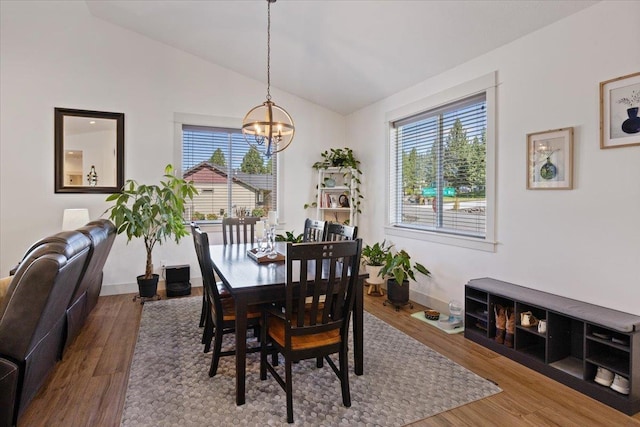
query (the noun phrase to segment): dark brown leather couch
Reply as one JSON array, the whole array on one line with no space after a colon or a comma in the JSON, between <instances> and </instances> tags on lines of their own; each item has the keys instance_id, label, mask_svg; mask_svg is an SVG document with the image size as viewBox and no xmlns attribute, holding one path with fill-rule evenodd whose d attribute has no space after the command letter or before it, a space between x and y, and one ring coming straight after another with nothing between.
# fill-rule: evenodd
<instances>
[{"instance_id":1,"label":"dark brown leather couch","mask_svg":"<svg viewBox=\"0 0 640 427\"><path fill-rule=\"evenodd\" d=\"M115 238L115 228L109 220L98 220L90 223L78 230L61 232L41 240L31 247L16 269L4 299L0 303L0 427L16 425L19 418L43 384L62 355L62 351L76 336L96 302L102 285L102 269Z\"/></svg>"},{"instance_id":2,"label":"dark brown leather couch","mask_svg":"<svg viewBox=\"0 0 640 427\"><path fill-rule=\"evenodd\" d=\"M69 306L66 311L66 332L64 350L70 345L83 327L87 318L97 303L102 284L104 266L116 236L116 230L113 223L105 219L90 222L77 230L89 238L91 242L89 260L73 295Z\"/></svg>"}]
</instances>

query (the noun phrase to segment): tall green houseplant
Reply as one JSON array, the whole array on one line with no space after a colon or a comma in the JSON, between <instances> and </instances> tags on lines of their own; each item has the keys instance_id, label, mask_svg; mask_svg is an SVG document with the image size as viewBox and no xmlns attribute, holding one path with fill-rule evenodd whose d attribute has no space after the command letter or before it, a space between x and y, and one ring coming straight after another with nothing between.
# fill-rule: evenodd
<instances>
[{"instance_id":1,"label":"tall green houseplant","mask_svg":"<svg viewBox=\"0 0 640 427\"><path fill-rule=\"evenodd\" d=\"M133 180L127 180L121 192L113 194L107 197L106 201L115 203L104 213L109 212L109 217L115 224L118 234L127 233L127 244L134 238L142 238L144 242L146 251L146 263L144 275L138 277L145 279L150 279L154 278L152 253L156 244L161 244L172 237L177 243L183 237L189 234L183 222L184 205L187 199L191 200L198 193L193 183L175 176L173 165L168 164L165 168L164 180L158 185L152 185L140 184Z\"/></svg>"}]
</instances>

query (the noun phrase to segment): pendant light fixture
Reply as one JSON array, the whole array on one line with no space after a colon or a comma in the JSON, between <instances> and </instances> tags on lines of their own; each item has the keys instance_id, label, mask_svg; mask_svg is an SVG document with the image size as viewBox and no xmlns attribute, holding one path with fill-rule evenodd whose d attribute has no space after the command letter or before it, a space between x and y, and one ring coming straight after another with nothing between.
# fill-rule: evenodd
<instances>
[{"instance_id":1,"label":"pendant light fixture","mask_svg":"<svg viewBox=\"0 0 640 427\"><path fill-rule=\"evenodd\" d=\"M295 129L292 118L286 111L271 101L270 88L270 34L271 22L270 5L277 0L266 0L268 4L267 47L267 90L266 101L262 104L253 108L248 112L243 120L242 131L247 142L251 146L263 152L266 158L270 158L272 154L282 151L288 147L293 140ZM258 147L264 147L262 151Z\"/></svg>"}]
</instances>

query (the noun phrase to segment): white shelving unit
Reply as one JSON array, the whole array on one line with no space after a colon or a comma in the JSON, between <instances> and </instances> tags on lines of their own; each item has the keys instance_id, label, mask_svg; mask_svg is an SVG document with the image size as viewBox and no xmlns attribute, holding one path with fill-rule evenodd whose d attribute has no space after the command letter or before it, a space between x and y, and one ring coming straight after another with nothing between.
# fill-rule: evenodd
<instances>
[{"instance_id":1,"label":"white shelving unit","mask_svg":"<svg viewBox=\"0 0 640 427\"><path fill-rule=\"evenodd\" d=\"M355 189L356 183L354 177L354 170L349 168L330 167L330 168L318 170L317 193L317 219L342 223L342 224L357 225L357 212L353 202L356 198Z\"/></svg>"}]
</instances>

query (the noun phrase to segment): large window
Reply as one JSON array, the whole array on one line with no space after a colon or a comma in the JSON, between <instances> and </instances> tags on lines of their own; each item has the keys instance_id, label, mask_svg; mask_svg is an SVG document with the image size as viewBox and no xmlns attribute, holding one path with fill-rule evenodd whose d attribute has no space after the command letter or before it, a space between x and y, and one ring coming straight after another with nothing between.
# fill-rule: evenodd
<instances>
[{"instance_id":1,"label":"large window","mask_svg":"<svg viewBox=\"0 0 640 427\"><path fill-rule=\"evenodd\" d=\"M249 216L265 216L269 210L276 210L277 190L277 155L266 159L258 150L249 147L239 129L222 128L182 125L182 172L185 179L194 181L199 193L187 208L185 214L185 220L208 221L220 220L226 216L236 216L242 214Z\"/></svg>"},{"instance_id":2,"label":"large window","mask_svg":"<svg viewBox=\"0 0 640 427\"><path fill-rule=\"evenodd\" d=\"M488 199L488 153L493 153L493 143L488 141L487 134L490 113L487 107L487 91L482 90L450 102L445 102L389 121L390 138L390 224L396 229L405 229L409 231L424 231L444 236L461 237L465 239L492 240L492 221L488 221L488 210L492 214L491 203Z\"/></svg>"}]
</instances>

